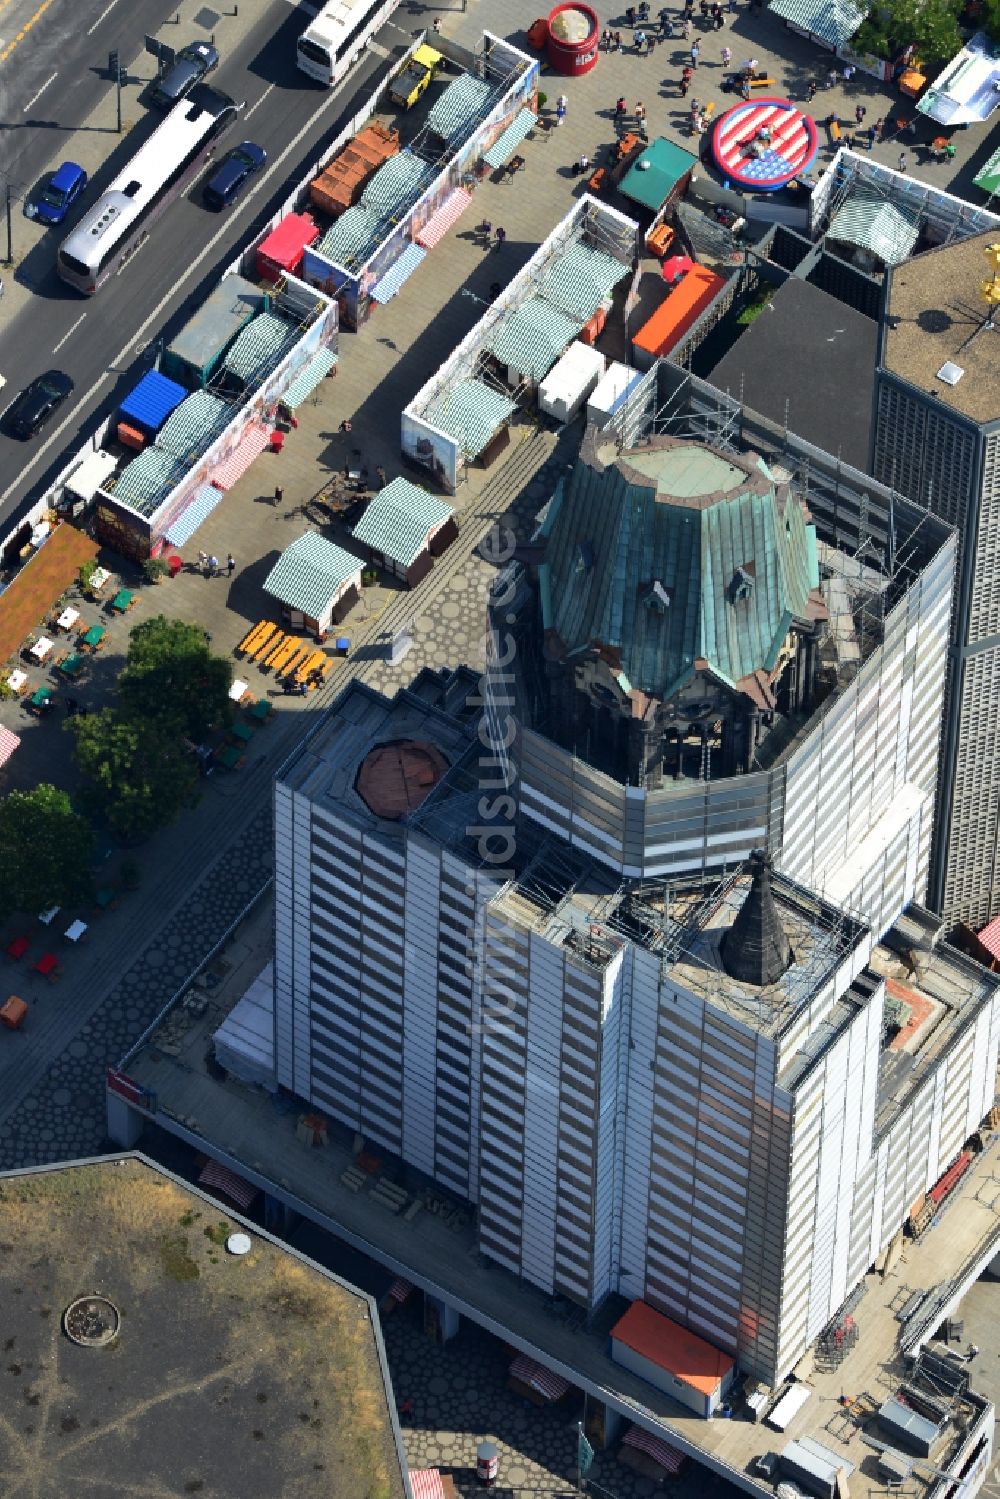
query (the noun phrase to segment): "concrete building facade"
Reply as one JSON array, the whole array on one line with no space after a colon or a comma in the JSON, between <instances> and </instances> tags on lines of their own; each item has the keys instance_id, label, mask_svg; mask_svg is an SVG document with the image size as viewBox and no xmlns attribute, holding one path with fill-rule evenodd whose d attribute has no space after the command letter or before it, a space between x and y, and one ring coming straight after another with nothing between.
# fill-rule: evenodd
<instances>
[{"instance_id":1,"label":"concrete building facade","mask_svg":"<svg viewBox=\"0 0 1000 1499\"><path fill-rule=\"evenodd\" d=\"M994 752L1000 726L1000 598L996 560L1000 546L1000 388L990 304L981 299L981 285L992 285L987 251L997 238L993 230L915 257L887 275L879 340L871 466L873 474L957 528L960 540L942 764L940 811L930 899L948 922L962 921L978 930L1000 911L1000 761Z\"/></svg>"}]
</instances>

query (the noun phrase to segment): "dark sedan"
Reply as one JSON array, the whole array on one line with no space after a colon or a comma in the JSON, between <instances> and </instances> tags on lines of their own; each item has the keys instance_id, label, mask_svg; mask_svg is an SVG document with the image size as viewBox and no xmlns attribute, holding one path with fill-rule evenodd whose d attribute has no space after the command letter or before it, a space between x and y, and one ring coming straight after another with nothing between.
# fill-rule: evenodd
<instances>
[{"instance_id":1,"label":"dark sedan","mask_svg":"<svg viewBox=\"0 0 1000 1499\"><path fill-rule=\"evenodd\" d=\"M187 45L177 52L173 63L166 72L151 88L149 97L154 106L163 110L169 110L189 93L193 87L217 67L219 62L219 53L211 43L198 41Z\"/></svg>"},{"instance_id":2,"label":"dark sedan","mask_svg":"<svg viewBox=\"0 0 1000 1499\"><path fill-rule=\"evenodd\" d=\"M217 211L230 205L239 194L247 180L264 166L267 158L264 149L252 142L244 142L228 152L213 170L204 187L203 194L206 204Z\"/></svg>"},{"instance_id":3,"label":"dark sedan","mask_svg":"<svg viewBox=\"0 0 1000 1499\"><path fill-rule=\"evenodd\" d=\"M30 439L40 430L73 391L74 385L70 377L61 371L51 370L39 376L16 397L6 414L4 424L11 435L22 440Z\"/></svg>"}]
</instances>

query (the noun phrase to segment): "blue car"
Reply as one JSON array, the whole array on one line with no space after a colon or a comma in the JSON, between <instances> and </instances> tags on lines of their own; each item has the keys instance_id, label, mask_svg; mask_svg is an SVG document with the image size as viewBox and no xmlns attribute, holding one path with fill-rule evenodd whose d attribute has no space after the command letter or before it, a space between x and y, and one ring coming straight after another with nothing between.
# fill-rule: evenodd
<instances>
[{"instance_id":1,"label":"blue car","mask_svg":"<svg viewBox=\"0 0 1000 1499\"><path fill-rule=\"evenodd\" d=\"M88 181L86 172L78 164L68 161L60 165L42 192L36 206L36 217L46 224L56 225L62 222L73 203L82 192Z\"/></svg>"},{"instance_id":2,"label":"blue car","mask_svg":"<svg viewBox=\"0 0 1000 1499\"><path fill-rule=\"evenodd\" d=\"M244 142L228 152L209 177L203 189L203 196L207 206L220 211L232 203L250 176L262 168L267 160L265 149L251 142Z\"/></svg>"}]
</instances>

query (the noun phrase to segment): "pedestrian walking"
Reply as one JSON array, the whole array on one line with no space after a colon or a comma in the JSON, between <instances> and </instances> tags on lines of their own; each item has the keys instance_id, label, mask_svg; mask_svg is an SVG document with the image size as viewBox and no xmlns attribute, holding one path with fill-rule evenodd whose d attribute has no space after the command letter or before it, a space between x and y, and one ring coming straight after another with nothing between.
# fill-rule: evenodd
<instances>
[{"instance_id":1,"label":"pedestrian walking","mask_svg":"<svg viewBox=\"0 0 1000 1499\"><path fill-rule=\"evenodd\" d=\"M506 239L506 231L502 226L498 226L496 230L495 242L497 247L502 248Z\"/></svg>"},{"instance_id":2,"label":"pedestrian walking","mask_svg":"<svg viewBox=\"0 0 1000 1499\"><path fill-rule=\"evenodd\" d=\"M280 486L276 486L274 491L273 502L274 506L280 505L283 500L283 488ZM199 553L199 560L201 561L204 557L204 553Z\"/></svg>"},{"instance_id":3,"label":"pedestrian walking","mask_svg":"<svg viewBox=\"0 0 1000 1499\"><path fill-rule=\"evenodd\" d=\"M691 38L693 25L690 13L686 13L684 18L683 27L684 40L690 41Z\"/></svg>"},{"instance_id":4,"label":"pedestrian walking","mask_svg":"<svg viewBox=\"0 0 1000 1499\"><path fill-rule=\"evenodd\" d=\"M623 50L623 41L621 32L615 30L614 37L615 52L620 54Z\"/></svg>"},{"instance_id":5,"label":"pedestrian walking","mask_svg":"<svg viewBox=\"0 0 1000 1499\"><path fill-rule=\"evenodd\" d=\"M709 0L700 0L699 7L701 16L703 20L707 20L709 13Z\"/></svg>"},{"instance_id":6,"label":"pedestrian walking","mask_svg":"<svg viewBox=\"0 0 1000 1499\"><path fill-rule=\"evenodd\" d=\"M663 39L673 39L675 35L674 23L672 17L668 14L661 12L661 35Z\"/></svg>"},{"instance_id":7,"label":"pedestrian walking","mask_svg":"<svg viewBox=\"0 0 1000 1499\"><path fill-rule=\"evenodd\" d=\"M646 118L646 109L642 101L638 101L635 107L634 113L636 122L641 126L644 122Z\"/></svg>"},{"instance_id":8,"label":"pedestrian walking","mask_svg":"<svg viewBox=\"0 0 1000 1499\"><path fill-rule=\"evenodd\" d=\"M219 562L217 557L214 554L209 557L209 576L214 577L219 576Z\"/></svg>"},{"instance_id":9,"label":"pedestrian walking","mask_svg":"<svg viewBox=\"0 0 1000 1499\"><path fill-rule=\"evenodd\" d=\"M838 75L837 70L834 68L829 70L826 76L826 87L829 89L835 87L838 81Z\"/></svg>"},{"instance_id":10,"label":"pedestrian walking","mask_svg":"<svg viewBox=\"0 0 1000 1499\"><path fill-rule=\"evenodd\" d=\"M807 101L810 102L814 99L819 88L819 81L813 78L808 84Z\"/></svg>"},{"instance_id":11,"label":"pedestrian walking","mask_svg":"<svg viewBox=\"0 0 1000 1499\"><path fill-rule=\"evenodd\" d=\"M686 97L690 87L690 78L682 76L680 83L680 97L685 98Z\"/></svg>"},{"instance_id":12,"label":"pedestrian walking","mask_svg":"<svg viewBox=\"0 0 1000 1499\"><path fill-rule=\"evenodd\" d=\"M433 22L433 30L436 35L441 35L441 19L436 17Z\"/></svg>"},{"instance_id":13,"label":"pedestrian walking","mask_svg":"<svg viewBox=\"0 0 1000 1499\"><path fill-rule=\"evenodd\" d=\"M568 97L562 92L557 99L557 108L562 108L564 113L568 107Z\"/></svg>"},{"instance_id":14,"label":"pedestrian walking","mask_svg":"<svg viewBox=\"0 0 1000 1499\"><path fill-rule=\"evenodd\" d=\"M624 96L620 96L616 102L615 111L616 122L622 120L627 112L627 104Z\"/></svg>"},{"instance_id":15,"label":"pedestrian walking","mask_svg":"<svg viewBox=\"0 0 1000 1499\"><path fill-rule=\"evenodd\" d=\"M387 483L386 471L382 465L376 465L375 473L379 490L383 489Z\"/></svg>"},{"instance_id":16,"label":"pedestrian walking","mask_svg":"<svg viewBox=\"0 0 1000 1499\"><path fill-rule=\"evenodd\" d=\"M722 49L721 59L723 68L729 68L732 60L732 50L727 46Z\"/></svg>"},{"instance_id":17,"label":"pedestrian walking","mask_svg":"<svg viewBox=\"0 0 1000 1499\"><path fill-rule=\"evenodd\" d=\"M855 116L856 122L859 126L863 123L866 113L866 108L862 105L858 104L855 109Z\"/></svg>"},{"instance_id":18,"label":"pedestrian walking","mask_svg":"<svg viewBox=\"0 0 1000 1499\"><path fill-rule=\"evenodd\" d=\"M907 157L905 152L901 152L899 156L898 167L898 171L902 174L906 174L907 170Z\"/></svg>"},{"instance_id":19,"label":"pedestrian walking","mask_svg":"<svg viewBox=\"0 0 1000 1499\"><path fill-rule=\"evenodd\" d=\"M885 125L885 121L883 117L879 117L872 128L875 133L875 142L881 141Z\"/></svg>"},{"instance_id":20,"label":"pedestrian walking","mask_svg":"<svg viewBox=\"0 0 1000 1499\"><path fill-rule=\"evenodd\" d=\"M878 138L878 130L874 124L867 129L868 150L871 151Z\"/></svg>"},{"instance_id":21,"label":"pedestrian walking","mask_svg":"<svg viewBox=\"0 0 1000 1499\"><path fill-rule=\"evenodd\" d=\"M557 119L556 120L557 126L561 126L564 120L566 113L566 107L561 103L557 105L556 114Z\"/></svg>"},{"instance_id":22,"label":"pedestrian walking","mask_svg":"<svg viewBox=\"0 0 1000 1499\"><path fill-rule=\"evenodd\" d=\"M640 29L635 31L634 36L634 42L637 53L641 54L644 51L646 43L646 33Z\"/></svg>"},{"instance_id":23,"label":"pedestrian walking","mask_svg":"<svg viewBox=\"0 0 1000 1499\"><path fill-rule=\"evenodd\" d=\"M700 50L700 39L696 38L691 45L690 53L691 63L692 67L696 69L698 65L698 61Z\"/></svg>"},{"instance_id":24,"label":"pedestrian walking","mask_svg":"<svg viewBox=\"0 0 1000 1499\"><path fill-rule=\"evenodd\" d=\"M978 1356L980 1350L974 1343L970 1343L966 1355L966 1361L971 1362Z\"/></svg>"},{"instance_id":25,"label":"pedestrian walking","mask_svg":"<svg viewBox=\"0 0 1000 1499\"><path fill-rule=\"evenodd\" d=\"M610 51L613 43L613 34L610 28L606 27L602 32L601 41L602 50L606 51Z\"/></svg>"},{"instance_id":26,"label":"pedestrian walking","mask_svg":"<svg viewBox=\"0 0 1000 1499\"><path fill-rule=\"evenodd\" d=\"M856 71L854 64L847 63L844 67L842 71L843 80L845 85L849 85Z\"/></svg>"},{"instance_id":27,"label":"pedestrian walking","mask_svg":"<svg viewBox=\"0 0 1000 1499\"><path fill-rule=\"evenodd\" d=\"M227 553L227 575L231 577L236 567L236 563L232 553Z\"/></svg>"},{"instance_id":28,"label":"pedestrian walking","mask_svg":"<svg viewBox=\"0 0 1000 1499\"><path fill-rule=\"evenodd\" d=\"M714 25L716 30L723 29L725 24L725 17L720 5L715 5L713 12Z\"/></svg>"},{"instance_id":29,"label":"pedestrian walking","mask_svg":"<svg viewBox=\"0 0 1000 1499\"><path fill-rule=\"evenodd\" d=\"M737 4L737 0L728 0L728 4L727 6L729 13L733 15L737 14L738 7Z\"/></svg>"},{"instance_id":30,"label":"pedestrian walking","mask_svg":"<svg viewBox=\"0 0 1000 1499\"><path fill-rule=\"evenodd\" d=\"M208 561L208 555L203 551L198 551L198 566L200 571L204 574Z\"/></svg>"}]
</instances>

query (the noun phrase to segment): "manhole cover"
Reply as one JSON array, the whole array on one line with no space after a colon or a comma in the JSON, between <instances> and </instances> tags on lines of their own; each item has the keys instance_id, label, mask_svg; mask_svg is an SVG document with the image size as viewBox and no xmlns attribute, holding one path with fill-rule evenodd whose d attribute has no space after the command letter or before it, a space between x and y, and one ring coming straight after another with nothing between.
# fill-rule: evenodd
<instances>
[{"instance_id":1,"label":"manhole cover","mask_svg":"<svg viewBox=\"0 0 1000 1499\"><path fill-rule=\"evenodd\" d=\"M88 1347L104 1347L117 1336L120 1325L119 1312L112 1302L101 1296L91 1295L78 1298L68 1306L64 1314L63 1323L66 1334L75 1344Z\"/></svg>"}]
</instances>

